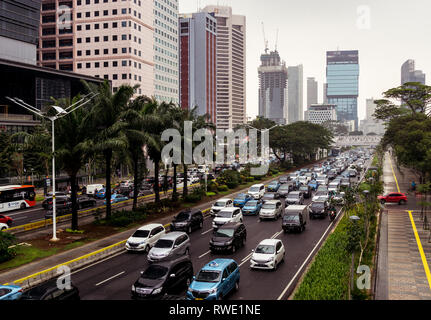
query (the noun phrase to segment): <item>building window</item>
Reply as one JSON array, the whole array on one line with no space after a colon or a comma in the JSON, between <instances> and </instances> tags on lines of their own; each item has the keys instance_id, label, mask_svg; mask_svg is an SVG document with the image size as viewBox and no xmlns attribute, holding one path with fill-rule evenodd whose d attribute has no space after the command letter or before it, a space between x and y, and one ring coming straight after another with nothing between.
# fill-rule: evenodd
<instances>
[{"instance_id":1,"label":"building window","mask_svg":"<svg viewBox=\"0 0 431 320\"><path fill-rule=\"evenodd\" d=\"M86 38L86 43L90 43L91 42L91 38L89 37Z\"/></svg>"},{"instance_id":2,"label":"building window","mask_svg":"<svg viewBox=\"0 0 431 320\"><path fill-rule=\"evenodd\" d=\"M109 25L108 23L104 23L103 26L104 29L108 29Z\"/></svg>"},{"instance_id":3,"label":"building window","mask_svg":"<svg viewBox=\"0 0 431 320\"><path fill-rule=\"evenodd\" d=\"M109 37L108 36L104 36L104 40L105 42L109 41Z\"/></svg>"},{"instance_id":4,"label":"building window","mask_svg":"<svg viewBox=\"0 0 431 320\"><path fill-rule=\"evenodd\" d=\"M122 35L122 40L127 40L127 35L125 34Z\"/></svg>"},{"instance_id":5,"label":"building window","mask_svg":"<svg viewBox=\"0 0 431 320\"><path fill-rule=\"evenodd\" d=\"M91 50L86 50L86 56L90 56L91 54Z\"/></svg>"},{"instance_id":6,"label":"building window","mask_svg":"<svg viewBox=\"0 0 431 320\"><path fill-rule=\"evenodd\" d=\"M99 28L99 24L95 24L94 27L94 29L98 30Z\"/></svg>"},{"instance_id":7,"label":"building window","mask_svg":"<svg viewBox=\"0 0 431 320\"><path fill-rule=\"evenodd\" d=\"M81 31L82 30L82 26L81 25L77 25L77 31Z\"/></svg>"},{"instance_id":8,"label":"building window","mask_svg":"<svg viewBox=\"0 0 431 320\"><path fill-rule=\"evenodd\" d=\"M113 61L112 63L113 67L118 67L118 62L117 61Z\"/></svg>"},{"instance_id":9,"label":"building window","mask_svg":"<svg viewBox=\"0 0 431 320\"><path fill-rule=\"evenodd\" d=\"M77 43L82 43L82 38L77 38Z\"/></svg>"},{"instance_id":10,"label":"building window","mask_svg":"<svg viewBox=\"0 0 431 320\"><path fill-rule=\"evenodd\" d=\"M89 24L86 25L86 30L90 30L91 29L91 25Z\"/></svg>"},{"instance_id":11,"label":"building window","mask_svg":"<svg viewBox=\"0 0 431 320\"><path fill-rule=\"evenodd\" d=\"M99 62L95 62L95 68L99 68L100 67L100 63Z\"/></svg>"},{"instance_id":12,"label":"building window","mask_svg":"<svg viewBox=\"0 0 431 320\"><path fill-rule=\"evenodd\" d=\"M118 75L117 74L113 74L113 80L117 80L118 79Z\"/></svg>"},{"instance_id":13,"label":"building window","mask_svg":"<svg viewBox=\"0 0 431 320\"><path fill-rule=\"evenodd\" d=\"M109 62L104 62L104 67L109 67Z\"/></svg>"},{"instance_id":14,"label":"building window","mask_svg":"<svg viewBox=\"0 0 431 320\"><path fill-rule=\"evenodd\" d=\"M82 67L82 63L78 63L77 66L78 69L81 69Z\"/></svg>"},{"instance_id":15,"label":"building window","mask_svg":"<svg viewBox=\"0 0 431 320\"><path fill-rule=\"evenodd\" d=\"M100 50L99 49L95 49L95 50L94 54L97 55L101 54L100 53Z\"/></svg>"},{"instance_id":16,"label":"building window","mask_svg":"<svg viewBox=\"0 0 431 320\"><path fill-rule=\"evenodd\" d=\"M86 68L91 68L91 63L86 63Z\"/></svg>"},{"instance_id":17,"label":"building window","mask_svg":"<svg viewBox=\"0 0 431 320\"><path fill-rule=\"evenodd\" d=\"M103 13L104 16L108 16L109 12L108 10L104 10Z\"/></svg>"},{"instance_id":18,"label":"building window","mask_svg":"<svg viewBox=\"0 0 431 320\"><path fill-rule=\"evenodd\" d=\"M94 41L97 42L99 42L100 38L98 37L99 36L95 37Z\"/></svg>"},{"instance_id":19,"label":"building window","mask_svg":"<svg viewBox=\"0 0 431 320\"><path fill-rule=\"evenodd\" d=\"M117 22L113 22L112 25L113 28L117 28L118 27L118 23Z\"/></svg>"},{"instance_id":20,"label":"building window","mask_svg":"<svg viewBox=\"0 0 431 320\"><path fill-rule=\"evenodd\" d=\"M109 54L109 50L108 49L104 49L104 53L105 55Z\"/></svg>"},{"instance_id":21,"label":"building window","mask_svg":"<svg viewBox=\"0 0 431 320\"><path fill-rule=\"evenodd\" d=\"M127 80L127 74L122 74L122 78L123 80Z\"/></svg>"},{"instance_id":22,"label":"building window","mask_svg":"<svg viewBox=\"0 0 431 320\"><path fill-rule=\"evenodd\" d=\"M118 40L118 36L117 35L113 35L113 39L111 40L116 41Z\"/></svg>"}]
</instances>

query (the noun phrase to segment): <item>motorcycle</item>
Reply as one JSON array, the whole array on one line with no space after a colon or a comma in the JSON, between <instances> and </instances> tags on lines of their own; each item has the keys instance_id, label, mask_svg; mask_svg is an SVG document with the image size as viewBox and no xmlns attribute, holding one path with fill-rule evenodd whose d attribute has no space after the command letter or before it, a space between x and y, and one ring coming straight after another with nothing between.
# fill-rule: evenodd
<instances>
[{"instance_id":1,"label":"motorcycle","mask_svg":"<svg viewBox=\"0 0 431 320\"><path fill-rule=\"evenodd\" d=\"M329 217L331 222L334 221L335 217L336 218L337 213L335 207L334 209L330 209L329 212Z\"/></svg>"}]
</instances>

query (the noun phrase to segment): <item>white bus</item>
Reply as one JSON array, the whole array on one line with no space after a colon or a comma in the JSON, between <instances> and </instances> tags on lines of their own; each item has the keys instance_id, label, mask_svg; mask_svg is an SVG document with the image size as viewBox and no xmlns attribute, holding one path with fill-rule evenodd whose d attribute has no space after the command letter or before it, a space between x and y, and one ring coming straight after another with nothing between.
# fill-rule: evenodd
<instances>
[{"instance_id":1,"label":"white bus","mask_svg":"<svg viewBox=\"0 0 431 320\"><path fill-rule=\"evenodd\" d=\"M36 206L36 200L35 187L30 185L10 185L8 186L0 186L0 213L14 210L19 209L24 209L30 207Z\"/></svg>"}]
</instances>

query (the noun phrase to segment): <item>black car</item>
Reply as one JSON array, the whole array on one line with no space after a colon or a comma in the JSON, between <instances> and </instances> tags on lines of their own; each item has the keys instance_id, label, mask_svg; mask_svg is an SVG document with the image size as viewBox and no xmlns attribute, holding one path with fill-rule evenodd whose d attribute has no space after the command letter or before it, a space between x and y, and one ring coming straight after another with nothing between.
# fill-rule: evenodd
<instances>
[{"instance_id":1,"label":"black car","mask_svg":"<svg viewBox=\"0 0 431 320\"><path fill-rule=\"evenodd\" d=\"M278 192L268 192L266 193L265 193L262 199L263 202L270 200L275 200L279 199L279 195Z\"/></svg>"},{"instance_id":2,"label":"black car","mask_svg":"<svg viewBox=\"0 0 431 320\"><path fill-rule=\"evenodd\" d=\"M322 200L317 200L319 201L312 202L310 206L309 207L309 215L310 219L314 219L316 217L324 218L328 216L328 213L329 205L328 201Z\"/></svg>"},{"instance_id":3,"label":"black car","mask_svg":"<svg viewBox=\"0 0 431 320\"><path fill-rule=\"evenodd\" d=\"M303 186L300 186L298 190L303 193L304 198L307 199L311 197L312 195L312 188L310 186L306 185L301 185Z\"/></svg>"},{"instance_id":4,"label":"black car","mask_svg":"<svg viewBox=\"0 0 431 320\"><path fill-rule=\"evenodd\" d=\"M289 192L294 190L293 185L294 184L289 183L285 183L281 185L277 192L279 196L280 197L285 198L288 194Z\"/></svg>"},{"instance_id":5,"label":"black car","mask_svg":"<svg viewBox=\"0 0 431 320\"><path fill-rule=\"evenodd\" d=\"M290 182L290 177L288 176L281 176L279 179L279 183L282 184L284 184L288 182L289 180Z\"/></svg>"},{"instance_id":6,"label":"black car","mask_svg":"<svg viewBox=\"0 0 431 320\"><path fill-rule=\"evenodd\" d=\"M46 210L52 210L53 200L52 196L47 196L42 203L42 207ZM70 200L70 199L67 195L63 194L65 193L61 194L56 193L56 202L60 202L64 199L68 199L69 202Z\"/></svg>"},{"instance_id":7,"label":"black car","mask_svg":"<svg viewBox=\"0 0 431 320\"><path fill-rule=\"evenodd\" d=\"M62 197L56 197L56 206L57 212L60 211L66 211L71 210L72 206L72 203L69 197L65 196L60 196ZM44 207L47 211L52 211L53 209L53 200L54 199L50 198L46 200L48 201Z\"/></svg>"},{"instance_id":8,"label":"black car","mask_svg":"<svg viewBox=\"0 0 431 320\"><path fill-rule=\"evenodd\" d=\"M212 253L223 251L230 251L234 254L238 248L244 246L246 241L247 234L246 229L244 224L239 222L231 222L233 223L228 223L220 227L214 231L212 237L210 241L210 249Z\"/></svg>"},{"instance_id":9,"label":"black car","mask_svg":"<svg viewBox=\"0 0 431 320\"><path fill-rule=\"evenodd\" d=\"M97 202L95 199L87 197L81 197L77 199L77 201L79 209L87 208L96 206Z\"/></svg>"},{"instance_id":10,"label":"black car","mask_svg":"<svg viewBox=\"0 0 431 320\"><path fill-rule=\"evenodd\" d=\"M55 281L51 280L35 287L23 293L20 299L23 300L80 300L79 289L73 285L73 283L70 284L70 288L64 285L65 288L59 288L57 285L57 279L53 280Z\"/></svg>"},{"instance_id":11,"label":"black car","mask_svg":"<svg viewBox=\"0 0 431 320\"><path fill-rule=\"evenodd\" d=\"M153 263L149 265L147 269L143 272L141 274L132 287L131 293L132 299L150 299L161 298L168 294L178 294L179 289L187 288L192 283L194 272L192 263L189 256L181 256L180 258L173 260L162 262Z\"/></svg>"},{"instance_id":12,"label":"black car","mask_svg":"<svg viewBox=\"0 0 431 320\"><path fill-rule=\"evenodd\" d=\"M189 209L181 211L174 219L171 224L170 229L172 231L184 231L190 234L194 229L199 229L203 228L203 215L201 210L193 209Z\"/></svg>"}]
</instances>

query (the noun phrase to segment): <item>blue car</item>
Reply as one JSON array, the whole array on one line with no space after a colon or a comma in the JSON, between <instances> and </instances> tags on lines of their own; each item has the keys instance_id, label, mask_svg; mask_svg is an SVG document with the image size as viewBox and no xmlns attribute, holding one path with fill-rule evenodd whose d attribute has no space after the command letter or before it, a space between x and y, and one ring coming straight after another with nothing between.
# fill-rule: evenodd
<instances>
[{"instance_id":1,"label":"blue car","mask_svg":"<svg viewBox=\"0 0 431 320\"><path fill-rule=\"evenodd\" d=\"M187 300L220 300L227 296L232 290L239 290L240 272L238 264L233 259L215 259L204 266L193 279L194 279L190 285L187 292Z\"/></svg>"},{"instance_id":2,"label":"blue car","mask_svg":"<svg viewBox=\"0 0 431 320\"><path fill-rule=\"evenodd\" d=\"M0 300L16 300L20 299L23 293L23 291L21 287L20 286L12 285L0 285Z\"/></svg>"},{"instance_id":3,"label":"blue car","mask_svg":"<svg viewBox=\"0 0 431 320\"><path fill-rule=\"evenodd\" d=\"M277 192L279 188L281 185L278 180L274 181L273 181L268 184L267 189L268 192Z\"/></svg>"},{"instance_id":4,"label":"blue car","mask_svg":"<svg viewBox=\"0 0 431 320\"><path fill-rule=\"evenodd\" d=\"M244 207L245 204L249 201L253 199L251 195L242 193L235 197L233 204L236 207L240 207L240 208Z\"/></svg>"},{"instance_id":5,"label":"blue car","mask_svg":"<svg viewBox=\"0 0 431 320\"><path fill-rule=\"evenodd\" d=\"M111 204L120 202L128 200L128 197L124 196L120 194L113 194L111 197ZM105 199L104 204L106 204L106 200Z\"/></svg>"},{"instance_id":6,"label":"blue car","mask_svg":"<svg viewBox=\"0 0 431 320\"><path fill-rule=\"evenodd\" d=\"M262 207L262 202L257 200L250 200L252 201L248 201L243 207L242 210L242 214L245 215L257 215L259 214Z\"/></svg>"},{"instance_id":7,"label":"blue car","mask_svg":"<svg viewBox=\"0 0 431 320\"><path fill-rule=\"evenodd\" d=\"M317 189L319 185L317 181L313 179L314 180L312 180L308 183L308 187L309 185L313 190L317 190Z\"/></svg>"},{"instance_id":8,"label":"blue car","mask_svg":"<svg viewBox=\"0 0 431 320\"><path fill-rule=\"evenodd\" d=\"M99 199L104 199L106 197L105 192L106 194L106 189L104 188L99 190L95 193L95 197Z\"/></svg>"}]
</instances>

